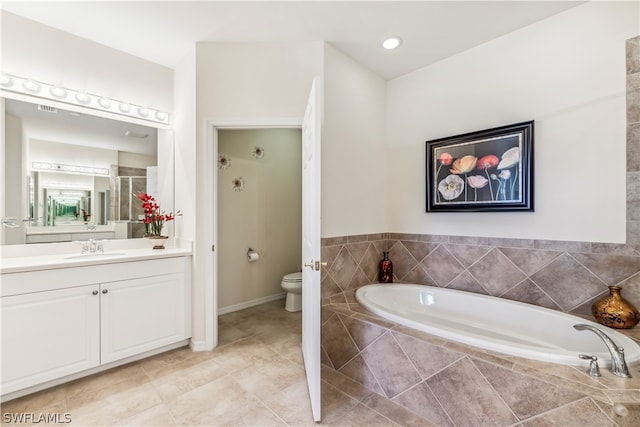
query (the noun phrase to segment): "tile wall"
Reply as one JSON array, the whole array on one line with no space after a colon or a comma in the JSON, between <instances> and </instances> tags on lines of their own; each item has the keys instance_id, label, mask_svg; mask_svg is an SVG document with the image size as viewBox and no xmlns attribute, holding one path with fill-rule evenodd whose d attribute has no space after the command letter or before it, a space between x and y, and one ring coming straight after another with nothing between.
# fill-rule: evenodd
<instances>
[{"instance_id":1,"label":"tile wall","mask_svg":"<svg viewBox=\"0 0 640 427\"><path fill-rule=\"evenodd\" d=\"M626 45L627 101L627 243L640 252L640 36L627 41Z\"/></svg>"}]
</instances>

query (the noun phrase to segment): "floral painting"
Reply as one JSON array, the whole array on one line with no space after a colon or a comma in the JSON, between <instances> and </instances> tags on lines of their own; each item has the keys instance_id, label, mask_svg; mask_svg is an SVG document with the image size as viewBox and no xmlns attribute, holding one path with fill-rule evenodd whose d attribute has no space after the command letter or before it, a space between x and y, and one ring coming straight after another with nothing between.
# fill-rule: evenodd
<instances>
[{"instance_id":1,"label":"floral painting","mask_svg":"<svg viewBox=\"0 0 640 427\"><path fill-rule=\"evenodd\" d=\"M530 121L456 136L427 141L427 211L480 211L533 210L532 184L533 170L533 121Z\"/></svg>"}]
</instances>

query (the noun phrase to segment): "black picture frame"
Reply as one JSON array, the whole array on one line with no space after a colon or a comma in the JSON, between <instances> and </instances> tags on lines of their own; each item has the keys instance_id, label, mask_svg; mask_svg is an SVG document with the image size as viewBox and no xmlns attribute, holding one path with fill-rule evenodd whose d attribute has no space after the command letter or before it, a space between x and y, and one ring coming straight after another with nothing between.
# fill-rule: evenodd
<instances>
[{"instance_id":1,"label":"black picture frame","mask_svg":"<svg viewBox=\"0 0 640 427\"><path fill-rule=\"evenodd\" d=\"M471 212L494 211L534 211L533 198L533 159L534 121L527 121L479 131L426 141L426 190L427 212Z\"/></svg>"}]
</instances>

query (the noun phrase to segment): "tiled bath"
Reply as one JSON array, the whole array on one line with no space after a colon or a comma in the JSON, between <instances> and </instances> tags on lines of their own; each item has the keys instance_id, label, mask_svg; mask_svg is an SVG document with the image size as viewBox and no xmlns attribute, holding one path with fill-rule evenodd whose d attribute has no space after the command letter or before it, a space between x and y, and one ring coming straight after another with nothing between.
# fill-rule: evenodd
<instances>
[{"instance_id":1,"label":"tiled bath","mask_svg":"<svg viewBox=\"0 0 640 427\"><path fill-rule=\"evenodd\" d=\"M346 394L363 386L381 397L374 404L383 414L408 411L418 417L414 425L460 426L497 425L545 425L640 426L640 365L631 366L632 379L621 379L602 369L602 377L595 379L587 375L584 369L510 357L451 342L397 325L370 314L357 303L353 294L360 286L377 281L377 267L384 249L390 251L396 281L451 288L520 301L591 318L590 309L593 302L607 293L610 285L622 286L622 296L639 308L640 301L640 36L627 41L627 244L617 244L388 233L322 239L322 260L329 262L322 276L323 315L322 340L323 378L331 378L333 384L344 384L342 391ZM640 330L639 325L627 333L640 341Z\"/></svg>"},{"instance_id":2,"label":"tiled bath","mask_svg":"<svg viewBox=\"0 0 640 427\"><path fill-rule=\"evenodd\" d=\"M407 409L421 418L423 423L444 426L499 425L636 425L640 423L640 366L631 367L633 379L619 379L603 369L603 377L597 380L589 377L583 369L527 360L498 354L451 342L386 321L369 313L358 304L354 296L358 287L377 281L377 266L383 250L390 249L396 281L448 287L527 302L587 317L593 300L607 293L609 284L623 285L623 295L640 307L640 254L628 246L585 243L394 234L367 235L323 239L322 256L329 263L323 273L322 290L323 294L322 343L324 371L364 386L388 401L390 405ZM623 403L630 414L622 418L614 412L614 404ZM640 337L637 327L630 335Z\"/></svg>"}]
</instances>

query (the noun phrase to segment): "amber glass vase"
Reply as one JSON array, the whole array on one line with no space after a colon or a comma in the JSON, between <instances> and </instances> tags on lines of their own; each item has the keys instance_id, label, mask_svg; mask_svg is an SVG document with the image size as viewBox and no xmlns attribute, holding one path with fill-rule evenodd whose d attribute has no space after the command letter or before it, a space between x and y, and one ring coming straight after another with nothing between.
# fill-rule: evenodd
<instances>
[{"instance_id":1,"label":"amber glass vase","mask_svg":"<svg viewBox=\"0 0 640 427\"><path fill-rule=\"evenodd\" d=\"M610 294L596 301L592 306L592 313L598 322L606 326L619 329L629 329L634 327L640 320L640 315L638 311L632 304L622 297L620 293L621 288L617 286L609 286Z\"/></svg>"}]
</instances>

